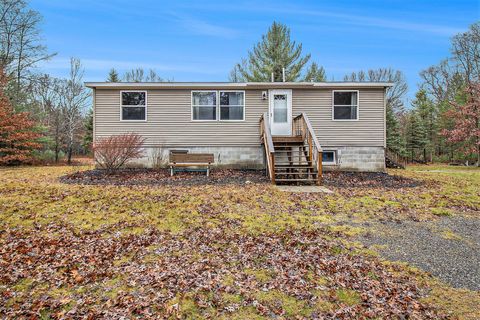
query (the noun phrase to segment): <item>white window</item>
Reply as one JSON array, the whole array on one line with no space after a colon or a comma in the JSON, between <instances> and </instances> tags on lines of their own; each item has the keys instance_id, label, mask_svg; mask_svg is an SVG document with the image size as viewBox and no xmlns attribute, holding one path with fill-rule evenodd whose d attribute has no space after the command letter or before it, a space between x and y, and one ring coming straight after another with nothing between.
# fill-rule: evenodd
<instances>
[{"instance_id":1,"label":"white window","mask_svg":"<svg viewBox=\"0 0 480 320\"><path fill-rule=\"evenodd\" d=\"M220 91L220 120L244 120L244 109L245 105L244 96L244 91Z\"/></svg>"},{"instance_id":2,"label":"white window","mask_svg":"<svg viewBox=\"0 0 480 320\"><path fill-rule=\"evenodd\" d=\"M326 165L335 165L336 163L336 152L332 150L324 150L322 153L322 163Z\"/></svg>"},{"instance_id":3,"label":"white window","mask_svg":"<svg viewBox=\"0 0 480 320\"><path fill-rule=\"evenodd\" d=\"M147 95L146 91L121 91L121 121L146 121L147 115Z\"/></svg>"},{"instance_id":4,"label":"white window","mask_svg":"<svg viewBox=\"0 0 480 320\"><path fill-rule=\"evenodd\" d=\"M215 121L219 120L224 121L243 121L245 117L245 95L244 91L192 91L192 95L191 99L192 103L192 120L197 121Z\"/></svg>"},{"instance_id":5,"label":"white window","mask_svg":"<svg viewBox=\"0 0 480 320\"><path fill-rule=\"evenodd\" d=\"M333 91L333 120L358 120L358 101L359 91Z\"/></svg>"},{"instance_id":6,"label":"white window","mask_svg":"<svg viewBox=\"0 0 480 320\"><path fill-rule=\"evenodd\" d=\"M210 120L213 121L217 120L217 91L192 91L192 120L201 120L206 121Z\"/></svg>"}]
</instances>

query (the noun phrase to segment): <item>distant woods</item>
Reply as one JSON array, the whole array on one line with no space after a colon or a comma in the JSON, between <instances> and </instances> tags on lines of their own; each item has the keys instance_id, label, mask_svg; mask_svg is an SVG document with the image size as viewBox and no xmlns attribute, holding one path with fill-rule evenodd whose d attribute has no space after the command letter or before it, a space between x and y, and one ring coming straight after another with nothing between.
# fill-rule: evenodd
<instances>
[{"instance_id":1,"label":"distant woods","mask_svg":"<svg viewBox=\"0 0 480 320\"><path fill-rule=\"evenodd\" d=\"M438 161L476 164L480 165L480 47L480 23L478 22L470 26L468 31L455 35L451 41L450 55L436 65L427 68L420 73L422 81L413 101L406 111L396 110L396 120L398 127L395 133L401 136L390 146L415 162L427 162Z\"/></svg>"},{"instance_id":2,"label":"distant woods","mask_svg":"<svg viewBox=\"0 0 480 320\"><path fill-rule=\"evenodd\" d=\"M26 0L0 0L0 164L11 165L39 162L57 162L64 160L70 164L74 155L90 153L93 140L93 112L90 107L91 103L90 91L84 87L84 69L80 60L75 58L70 59L68 76L60 78L38 72L37 65L56 56L43 44L40 26L42 18L38 12L30 8ZM110 70L107 81L116 82L157 82L168 81L159 76L154 70L144 71L141 67L126 72L120 77L115 69Z\"/></svg>"},{"instance_id":3,"label":"distant woods","mask_svg":"<svg viewBox=\"0 0 480 320\"><path fill-rule=\"evenodd\" d=\"M172 80L162 78L157 74L155 70L149 69L147 73L143 68L132 69L125 72L121 78L116 69L112 68L110 71L106 80L108 82L171 82Z\"/></svg>"},{"instance_id":4,"label":"distant woods","mask_svg":"<svg viewBox=\"0 0 480 320\"><path fill-rule=\"evenodd\" d=\"M85 153L86 150L82 144L82 138L85 134L85 123L87 119L87 107L90 102L89 93L83 85L83 68L79 59L70 59L70 72L66 78L55 78L49 75L38 73L35 67L41 62L52 58L56 53L50 53L43 43L39 26L42 19L39 13L29 7L25 0L0 0L0 125L0 164L16 164L40 161L57 161L65 156L70 164L73 153Z\"/></svg>"}]
</instances>

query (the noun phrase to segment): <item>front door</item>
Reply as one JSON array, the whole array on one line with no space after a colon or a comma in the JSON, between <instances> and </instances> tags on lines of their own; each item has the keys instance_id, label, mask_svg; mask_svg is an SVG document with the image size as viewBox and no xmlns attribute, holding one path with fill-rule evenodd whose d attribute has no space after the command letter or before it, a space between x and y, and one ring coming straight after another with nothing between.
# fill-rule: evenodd
<instances>
[{"instance_id":1,"label":"front door","mask_svg":"<svg viewBox=\"0 0 480 320\"><path fill-rule=\"evenodd\" d=\"M271 133L274 136L291 136L292 132L292 90L274 90L269 90L269 114Z\"/></svg>"}]
</instances>

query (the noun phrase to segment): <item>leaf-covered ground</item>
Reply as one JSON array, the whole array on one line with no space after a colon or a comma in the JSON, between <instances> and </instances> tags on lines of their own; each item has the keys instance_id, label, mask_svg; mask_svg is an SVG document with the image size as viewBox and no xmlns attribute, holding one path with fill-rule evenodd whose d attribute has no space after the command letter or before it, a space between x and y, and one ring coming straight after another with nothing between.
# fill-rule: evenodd
<instances>
[{"instance_id":1,"label":"leaf-covered ground","mask_svg":"<svg viewBox=\"0 0 480 320\"><path fill-rule=\"evenodd\" d=\"M412 170L390 172L403 177L387 177L357 174L327 174L326 183L335 194L290 194L282 192L261 179L250 179L214 184L191 183L171 184L84 185L61 182L61 177L90 167L0 168L0 318L136 318L223 318L227 319L280 318L415 318L476 317L476 306L480 301L479 293L449 288L421 272L408 267L383 261L371 250L352 240L371 222L406 220L433 220L444 215L477 215L480 208L480 171L445 167L417 167ZM459 306L446 300L454 297L463 302L464 313L455 313ZM179 179L192 179L190 175L180 175Z\"/></svg>"}]
</instances>

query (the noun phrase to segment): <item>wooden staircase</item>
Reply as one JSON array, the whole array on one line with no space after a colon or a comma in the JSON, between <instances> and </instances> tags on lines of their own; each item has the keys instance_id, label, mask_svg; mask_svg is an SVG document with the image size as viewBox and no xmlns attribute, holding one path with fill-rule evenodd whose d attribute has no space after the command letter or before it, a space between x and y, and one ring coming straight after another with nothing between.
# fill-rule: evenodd
<instances>
[{"instance_id":1,"label":"wooden staircase","mask_svg":"<svg viewBox=\"0 0 480 320\"><path fill-rule=\"evenodd\" d=\"M310 151L308 147L304 142L301 137L274 137L273 142L275 149L274 158L275 156L274 166L275 182L278 184L296 183L307 184L317 184L318 172L316 168L313 164L310 155Z\"/></svg>"},{"instance_id":2,"label":"wooden staircase","mask_svg":"<svg viewBox=\"0 0 480 320\"><path fill-rule=\"evenodd\" d=\"M315 184L320 185L322 177L322 166L321 162L322 156L322 150L319 144L308 119L305 114L301 114L293 119L293 136L271 137L270 131L265 114L261 119L261 139L265 149L267 160L267 171L273 184Z\"/></svg>"}]
</instances>

